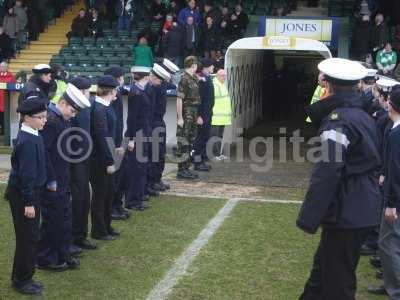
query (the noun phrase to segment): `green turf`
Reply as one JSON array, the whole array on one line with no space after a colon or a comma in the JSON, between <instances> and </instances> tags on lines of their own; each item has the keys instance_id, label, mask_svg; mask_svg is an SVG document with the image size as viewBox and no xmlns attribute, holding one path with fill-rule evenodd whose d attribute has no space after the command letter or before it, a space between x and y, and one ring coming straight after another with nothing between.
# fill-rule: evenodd
<instances>
[{"instance_id":1,"label":"green turf","mask_svg":"<svg viewBox=\"0 0 400 300\"><path fill-rule=\"evenodd\" d=\"M173 300L216 299L226 300L239 299L288 300L297 299L302 291L305 281L308 277L313 255L318 241L318 235L312 236L307 236L297 229L294 224L299 207L298 205L254 203L240 203L213 238L206 248L202 250L199 256L189 269L188 273L175 288L169 299ZM360 287L359 299L383 299L371 297L364 291L368 285L379 283L373 278L374 272L367 264L367 260L363 259L360 265L359 279Z\"/></svg>"},{"instance_id":2,"label":"green turf","mask_svg":"<svg viewBox=\"0 0 400 300\"><path fill-rule=\"evenodd\" d=\"M114 227L122 231L122 236L114 242L106 242L100 243L101 249L85 253L81 260L81 269L61 273L37 272L35 278L45 284L45 290L43 299L144 299L148 293L170 267L177 258L223 205L226 201L216 200L179 199L168 197L163 197L150 202L152 208L142 213L137 213L128 222L114 222ZM0 299L21 299L10 287L10 272L14 247L14 239L8 203L0 199L0 238L1 242L0 255Z\"/></svg>"}]
</instances>

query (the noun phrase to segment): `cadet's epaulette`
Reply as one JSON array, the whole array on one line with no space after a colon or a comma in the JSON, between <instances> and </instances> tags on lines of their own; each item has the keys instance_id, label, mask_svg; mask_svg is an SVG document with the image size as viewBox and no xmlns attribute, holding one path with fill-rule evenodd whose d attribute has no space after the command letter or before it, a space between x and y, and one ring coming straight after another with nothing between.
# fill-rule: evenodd
<instances>
[{"instance_id":1,"label":"cadet's epaulette","mask_svg":"<svg viewBox=\"0 0 400 300\"><path fill-rule=\"evenodd\" d=\"M336 121L340 119L339 116L339 114L338 113L334 111L335 112L332 112L329 116L329 120L334 121Z\"/></svg>"}]
</instances>

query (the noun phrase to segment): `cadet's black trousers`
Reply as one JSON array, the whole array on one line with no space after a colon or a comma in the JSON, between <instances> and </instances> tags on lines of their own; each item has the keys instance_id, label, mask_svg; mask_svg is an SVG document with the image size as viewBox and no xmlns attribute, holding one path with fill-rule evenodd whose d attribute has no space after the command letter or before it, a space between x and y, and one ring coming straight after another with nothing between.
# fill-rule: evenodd
<instances>
[{"instance_id":1,"label":"cadet's black trousers","mask_svg":"<svg viewBox=\"0 0 400 300\"><path fill-rule=\"evenodd\" d=\"M90 167L90 160L86 160L81 162L71 164L70 173L70 184L72 203L72 226L73 238L74 240L83 239L87 237L88 231L88 222L90 207L90 189L89 185Z\"/></svg>"},{"instance_id":2,"label":"cadet's black trousers","mask_svg":"<svg viewBox=\"0 0 400 300\"><path fill-rule=\"evenodd\" d=\"M35 206L35 218L30 219L24 216L25 205L21 196L18 190L9 186L6 193L6 197L9 201L15 230L16 244L14 260L11 279L13 284L16 286L22 286L31 280L35 272L36 247L40 237L39 228L40 212L39 207Z\"/></svg>"},{"instance_id":3,"label":"cadet's black trousers","mask_svg":"<svg viewBox=\"0 0 400 300\"><path fill-rule=\"evenodd\" d=\"M91 214L92 223L92 227L91 231L92 237L102 237L109 234L111 227L111 221L112 205L114 197L114 176L106 173L106 168L101 161L94 159L91 161L90 178L90 182L93 190Z\"/></svg>"},{"instance_id":4,"label":"cadet's black trousers","mask_svg":"<svg viewBox=\"0 0 400 300\"><path fill-rule=\"evenodd\" d=\"M211 116L207 116L203 121L204 121L203 125L199 126L198 125L197 136L194 145L194 163L197 164L204 162L207 158L207 144L210 138L211 130Z\"/></svg>"},{"instance_id":5,"label":"cadet's black trousers","mask_svg":"<svg viewBox=\"0 0 400 300\"><path fill-rule=\"evenodd\" d=\"M313 265L310 276L305 286L304 291L299 300L355 300L356 289L357 285L356 274L356 270L360 256L360 247L370 229L352 229L348 230L338 229L329 229L323 228L321 235L321 240L315 255Z\"/></svg>"}]
</instances>

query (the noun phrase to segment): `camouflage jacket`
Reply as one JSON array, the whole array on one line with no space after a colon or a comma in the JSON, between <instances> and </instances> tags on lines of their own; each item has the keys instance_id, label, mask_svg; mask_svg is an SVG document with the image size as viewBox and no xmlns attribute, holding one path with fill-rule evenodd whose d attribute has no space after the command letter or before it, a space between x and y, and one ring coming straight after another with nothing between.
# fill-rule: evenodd
<instances>
[{"instance_id":1,"label":"camouflage jacket","mask_svg":"<svg viewBox=\"0 0 400 300\"><path fill-rule=\"evenodd\" d=\"M186 72L185 72L182 77L180 82L179 83L177 93L177 97L181 99L182 99L183 106L198 105L200 104L200 100L199 89L198 80L196 77L196 75L192 76Z\"/></svg>"}]
</instances>

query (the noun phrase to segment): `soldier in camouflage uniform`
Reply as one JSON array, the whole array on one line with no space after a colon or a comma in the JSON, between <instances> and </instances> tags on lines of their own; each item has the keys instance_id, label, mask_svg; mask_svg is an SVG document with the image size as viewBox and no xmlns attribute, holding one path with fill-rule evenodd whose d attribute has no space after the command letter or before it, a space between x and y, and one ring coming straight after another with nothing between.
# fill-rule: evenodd
<instances>
[{"instance_id":1,"label":"soldier in camouflage uniform","mask_svg":"<svg viewBox=\"0 0 400 300\"><path fill-rule=\"evenodd\" d=\"M177 156L179 160L177 178L184 179L194 179L198 178L198 174L195 172L190 170L191 160L190 156L197 133L197 126L199 121L201 122L198 117L198 108L200 103L200 99L198 81L196 76L196 72L198 64L197 58L193 56L190 56L185 59L184 65L185 71L178 86L177 97L177 152Z\"/></svg>"}]
</instances>

